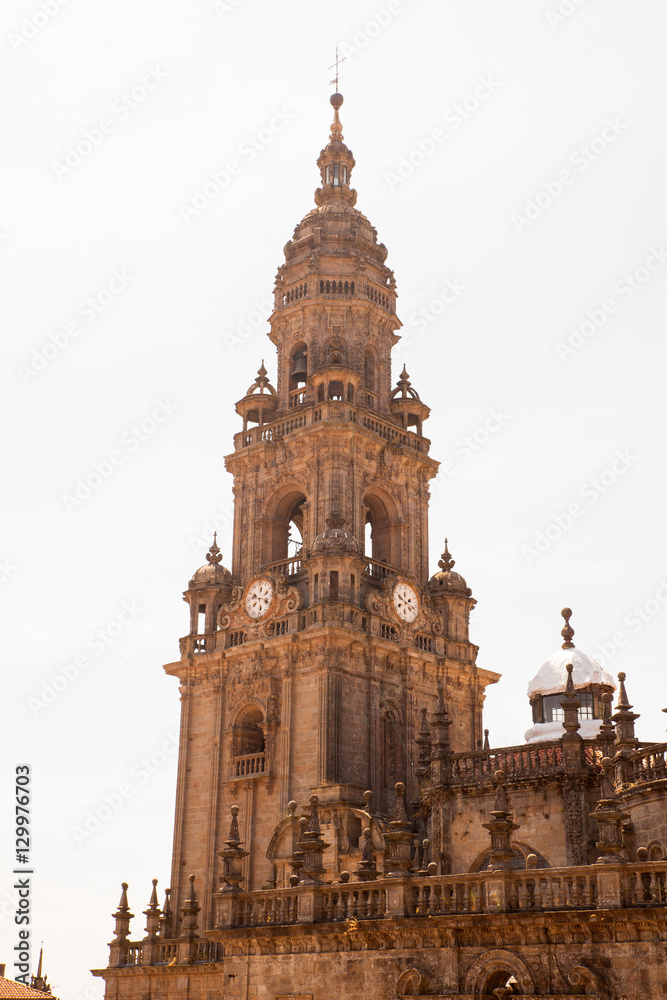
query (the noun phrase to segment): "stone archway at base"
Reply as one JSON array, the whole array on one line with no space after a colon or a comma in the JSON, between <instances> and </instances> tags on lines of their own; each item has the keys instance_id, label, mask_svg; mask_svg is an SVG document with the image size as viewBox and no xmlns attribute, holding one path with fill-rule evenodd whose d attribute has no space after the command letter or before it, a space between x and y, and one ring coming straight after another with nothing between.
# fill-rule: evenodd
<instances>
[{"instance_id":1,"label":"stone archway at base","mask_svg":"<svg viewBox=\"0 0 667 1000\"><path fill-rule=\"evenodd\" d=\"M518 955L506 950L496 949L486 953L475 961L467 973L464 992L475 997L493 994L493 990L504 985L511 976L515 978L520 995L529 996L537 993L531 972L526 964Z\"/></svg>"}]
</instances>

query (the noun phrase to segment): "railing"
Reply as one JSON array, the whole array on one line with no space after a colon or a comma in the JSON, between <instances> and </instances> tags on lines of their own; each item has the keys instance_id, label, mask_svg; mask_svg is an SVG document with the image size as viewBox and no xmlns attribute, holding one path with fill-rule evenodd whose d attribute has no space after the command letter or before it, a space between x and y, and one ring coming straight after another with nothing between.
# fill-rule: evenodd
<instances>
[{"instance_id":1,"label":"railing","mask_svg":"<svg viewBox=\"0 0 667 1000\"><path fill-rule=\"evenodd\" d=\"M628 871L624 880L625 900L625 905L632 906L641 906L658 905L667 903L667 868L664 863L657 863L640 868L634 866L633 870Z\"/></svg>"},{"instance_id":2,"label":"railing","mask_svg":"<svg viewBox=\"0 0 667 1000\"><path fill-rule=\"evenodd\" d=\"M290 577L298 575L303 570L302 557L298 556L287 560L282 560L268 564L267 569L272 571L277 575L282 575L286 577Z\"/></svg>"},{"instance_id":3,"label":"railing","mask_svg":"<svg viewBox=\"0 0 667 1000\"><path fill-rule=\"evenodd\" d=\"M623 776L625 781L634 784L644 784L667 779L667 743L652 746L650 751L643 750L633 753L622 759Z\"/></svg>"},{"instance_id":4,"label":"railing","mask_svg":"<svg viewBox=\"0 0 667 1000\"><path fill-rule=\"evenodd\" d=\"M383 884L374 883L370 885L366 884L356 884L352 886L338 886L334 888L327 888L318 901L318 920L323 921L334 921L384 918L386 909L386 893Z\"/></svg>"},{"instance_id":5,"label":"railing","mask_svg":"<svg viewBox=\"0 0 667 1000\"><path fill-rule=\"evenodd\" d=\"M359 412L354 406L340 400L325 400L313 405L307 404L304 398L297 405L293 403L292 415L272 424L250 428L233 436L236 450L263 442L270 442L278 438L284 437L304 427L324 421L357 423L385 439L408 447L420 453L428 453L431 441L412 432L408 432L390 420L363 410Z\"/></svg>"},{"instance_id":6,"label":"railing","mask_svg":"<svg viewBox=\"0 0 667 1000\"><path fill-rule=\"evenodd\" d=\"M503 770L509 780L561 774L564 770L561 741L555 741L528 746L524 745L495 751L491 750L452 754L450 758L451 766L451 780L453 784L475 785L485 781L491 783L496 771Z\"/></svg>"},{"instance_id":7,"label":"railing","mask_svg":"<svg viewBox=\"0 0 667 1000\"><path fill-rule=\"evenodd\" d=\"M614 908L619 909L667 908L667 861L622 863L519 871L485 871L477 874L443 875L380 879L370 882L312 885L234 893L228 923L218 924L218 932L228 928L245 928L369 920L431 918L471 914L529 913L533 914ZM179 941L159 939L153 944L126 942L122 945L118 965L173 964L179 955ZM224 941L207 939L198 940L194 962L219 962L223 960ZM610 882L616 886L610 899Z\"/></svg>"},{"instance_id":8,"label":"railing","mask_svg":"<svg viewBox=\"0 0 667 1000\"><path fill-rule=\"evenodd\" d=\"M200 962L206 962L213 963L222 961L223 957L223 946L219 941L204 940L199 943L197 954L195 961Z\"/></svg>"},{"instance_id":9,"label":"railing","mask_svg":"<svg viewBox=\"0 0 667 1000\"><path fill-rule=\"evenodd\" d=\"M286 890L267 890L260 893L255 893L240 897L235 910L234 925L243 927L272 924L287 925L296 923L298 918L298 894Z\"/></svg>"},{"instance_id":10,"label":"railing","mask_svg":"<svg viewBox=\"0 0 667 1000\"><path fill-rule=\"evenodd\" d=\"M291 409L305 404L306 400L306 388L302 388L290 392L289 403Z\"/></svg>"},{"instance_id":11,"label":"railing","mask_svg":"<svg viewBox=\"0 0 667 1000\"><path fill-rule=\"evenodd\" d=\"M364 572L374 579L384 579L388 577L392 577L397 575L399 570L387 564L369 558L365 558L366 567Z\"/></svg>"},{"instance_id":12,"label":"railing","mask_svg":"<svg viewBox=\"0 0 667 1000\"><path fill-rule=\"evenodd\" d=\"M503 912L540 912L593 909L609 904L598 897L598 877L606 878L610 871L608 864L576 867L454 875L441 875L400 879L381 878L374 882L295 887L282 890L262 890L238 895L234 916L234 926L254 926L303 922L329 922L396 917L433 917L446 915ZM624 908L654 906L667 906L667 861L650 863L619 864L612 866L621 886L620 905ZM299 915L299 900L303 894L314 895L314 905L308 908L308 918ZM403 903L389 905L389 890L398 886L405 888ZM497 885L500 880L506 887L502 901L498 900Z\"/></svg>"},{"instance_id":13,"label":"railing","mask_svg":"<svg viewBox=\"0 0 667 1000\"><path fill-rule=\"evenodd\" d=\"M234 757L234 777L245 777L264 773L266 768L266 756L263 752L259 754L253 754L239 755Z\"/></svg>"},{"instance_id":14,"label":"railing","mask_svg":"<svg viewBox=\"0 0 667 1000\"><path fill-rule=\"evenodd\" d=\"M554 874L549 870L542 869L533 873L516 873L512 879L509 900L511 910L523 911L531 910L578 909L590 909L597 907L597 872L588 871L580 875L576 874L576 870L570 869L568 874L560 873Z\"/></svg>"},{"instance_id":15,"label":"railing","mask_svg":"<svg viewBox=\"0 0 667 1000\"><path fill-rule=\"evenodd\" d=\"M482 913L486 911L486 887L484 877L474 876L452 876L448 878L436 877L426 882L421 880L412 886L407 906L409 916L432 916L446 914Z\"/></svg>"},{"instance_id":16,"label":"railing","mask_svg":"<svg viewBox=\"0 0 667 1000\"><path fill-rule=\"evenodd\" d=\"M178 943L175 941L167 941L162 943L161 941L159 953L159 962L161 963L168 964L178 957Z\"/></svg>"}]
</instances>

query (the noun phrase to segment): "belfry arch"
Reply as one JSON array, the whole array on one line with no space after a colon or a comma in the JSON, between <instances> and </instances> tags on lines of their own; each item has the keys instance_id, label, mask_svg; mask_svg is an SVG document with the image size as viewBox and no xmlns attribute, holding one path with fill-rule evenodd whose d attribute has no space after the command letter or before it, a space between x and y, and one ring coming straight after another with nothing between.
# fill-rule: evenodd
<instances>
[{"instance_id":1,"label":"belfry arch","mask_svg":"<svg viewBox=\"0 0 667 1000\"><path fill-rule=\"evenodd\" d=\"M402 523L398 506L388 492L378 487L372 487L365 495L363 499L364 524L370 524L370 551L365 550L365 556L375 561L397 566L400 562L401 544L401 531Z\"/></svg>"},{"instance_id":2,"label":"belfry arch","mask_svg":"<svg viewBox=\"0 0 667 1000\"><path fill-rule=\"evenodd\" d=\"M307 501L305 493L295 485L289 485L279 491L268 501L262 549L262 563L269 564L294 557L305 540L304 508ZM290 541L297 544L290 546Z\"/></svg>"}]
</instances>

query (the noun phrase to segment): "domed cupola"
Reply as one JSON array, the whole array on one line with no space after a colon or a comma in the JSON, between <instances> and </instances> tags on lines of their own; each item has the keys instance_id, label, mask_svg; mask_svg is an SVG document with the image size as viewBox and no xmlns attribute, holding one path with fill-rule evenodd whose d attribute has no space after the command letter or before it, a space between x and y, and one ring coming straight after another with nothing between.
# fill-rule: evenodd
<instances>
[{"instance_id":1,"label":"domed cupola","mask_svg":"<svg viewBox=\"0 0 667 1000\"><path fill-rule=\"evenodd\" d=\"M561 634L564 640L562 646L547 659L533 679L529 683L527 692L533 712L533 724L525 734L526 742L533 743L561 738L565 731L563 725L564 711L560 703L565 697L568 676L567 665L572 664L572 679L575 693L580 703L578 713L579 733L583 739L594 739L599 732L603 716L603 694L612 692L617 688L613 678L590 656L582 650L576 648L573 642L574 631L570 625L571 610L565 607L561 613L565 621Z\"/></svg>"},{"instance_id":2,"label":"domed cupola","mask_svg":"<svg viewBox=\"0 0 667 1000\"><path fill-rule=\"evenodd\" d=\"M402 326L396 314L396 284L393 272L386 264L388 252L368 218L356 207L357 193L349 186L355 157L344 143L339 111L344 98L337 92L330 98L335 112L328 141L317 158L322 185L315 191L315 205L295 227L292 237L284 247L285 261L278 269L274 291L275 308L270 319L270 338L278 350L277 389L279 403L277 418L302 406L339 402L365 406L388 415L391 378L391 348L399 339L395 331Z\"/></svg>"},{"instance_id":3,"label":"domed cupola","mask_svg":"<svg viewBox=\"0 0 667 1000\"><path fill-rule=\"evenodd\" d=\"M453 571L455 562L448 550L448 541L446 537L444 551L438 563L440 570L432 576L429 582L429 588L432 598L449 593L464 596L471 597L472 593L465 580L459 573Z\"/></svg>"},{"instance_id":4,"label":"domed cupola","mask_svg":"<svg viewBox=\"0 0 667 1000\"><path fill-rule=\"evenodd\" d=\"M423 421L429 417L430 408L421 401L418 393L411 384L405 364L396 387L391 394L390 401L390 408L391 412L404 429L413 431L421 436Z\"/></svg>"},{"instance_id":5,"label":"domed cupola","mask_svg":"<svg viewBox=\"0 0 667 1000\"><path fill-rule=\"evenodd\" d=\"M334 120L331 127L330 141L321 152L317 162L321 174L322 186L315 193L315 202L320 207L332 201L345 202L351 206L356 204L357 192L350 188L350 178L355 162L352 152L343 142L342 127L339 116L339 110L343 103L343 95L336 93L330 97L330 102L334 109Z\"/></svg>"},{"instance_id":6,"label":"domed cupola","mask_svg":"<svg viewBox=\"0 0 667 1000\"><path fill-rule=\"evenodd\" d=\"M220 607L230 599L232 588L232 576L230 571L222 565L222 555L217 543L217 533L215 533L213 543L206 555L206 563L197 570L189 582L187 591L183 595L190 608L190 635L196 636L213 633L217 628L217 615Z\"/></svg>"},{"instance_id":7,"label":"domed cupola","mask_svg":"<svg viewBox=\"0 0 667 1000\"><path fill-rule=\"evenodd\" d=\"M445 539L445 549L438 564L441 569L430 578L428 586L429 595L434 606L444 617L445 637L455 641L469 642L469 623L470 613L477 603L463 576L453 570L455 563L449 552L447 539Z\"/></svg>"}]
</instances>

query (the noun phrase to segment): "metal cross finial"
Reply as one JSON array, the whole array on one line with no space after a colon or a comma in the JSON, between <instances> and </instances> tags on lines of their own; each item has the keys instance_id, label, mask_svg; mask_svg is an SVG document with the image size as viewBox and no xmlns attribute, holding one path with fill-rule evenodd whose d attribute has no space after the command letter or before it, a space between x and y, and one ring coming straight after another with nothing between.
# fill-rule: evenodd
<instances>
[{"instance_id":1,"label":"metal cross finial","mask_svg":"<svg viewBox=\"0 0 667 1000\"><path fill-rule=\"evenodd\" d=\"M335 68L336 72L335 77L331 82L330 80L330 85L335 86L336 92L338 92L339 86L339 67L341 62L346 61L347 57L339 58L339 52L337 44L336 46L336 58L335 63L328 67L330 69Z\"/></svg>"}]
</instances>

